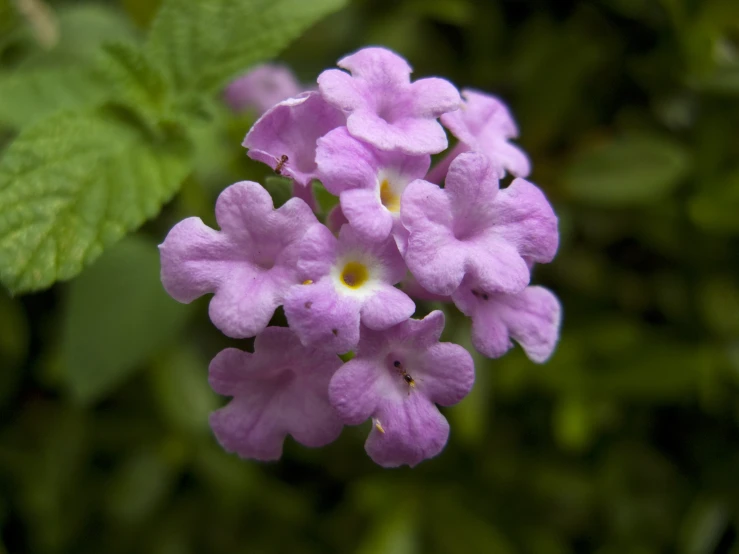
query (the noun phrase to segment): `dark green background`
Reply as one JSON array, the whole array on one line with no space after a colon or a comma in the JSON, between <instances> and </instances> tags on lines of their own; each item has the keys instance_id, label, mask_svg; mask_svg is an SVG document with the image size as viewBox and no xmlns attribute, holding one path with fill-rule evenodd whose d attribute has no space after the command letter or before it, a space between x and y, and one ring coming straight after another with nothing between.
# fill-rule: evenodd
<instances>
[{"instance_id":1,"label":"dark green background","mask_svg":"<svg viewBox=\"0 0 739 554\"><path fill-rule=\"evenodd\" d=\"M324 20L283 54L305 83L345 54L370 43L389 46L408 58L418 76L434 74L502 96L512 107L534 167L532 179L544 189L560 215L561 249L554 263L536 270L535 281L553 288L564 304L564 325L559 349L545 366L533 365L517 349L498 361L477 360L477 385L468 399L445 411L453 426L450 441L442 455L413 469L382 470L362 450L368 427L347 428L337 442L322 450L307 450L288 440L282 461L270 465L244 461L221 451L208 430L207 413L223 402L207 389L207 362L225 345L249 346L223 338L207 320L207 298L183 308L161 291L156 245L176 221L195 213L211 223L214 198L227 184L249 178L263 181L265 168L247 162L240 142L254 118L217 108L215 121L197 131L197 170L158 218L113 248L77 278L44 292L12 299L0 290L0 552L77 553L457 553L739 553L739 3L734 0L618 0L576 1L363 0ZM0 79L26 64L75 64L87 58L101 40L142 34L157 6L150 0L125 0L91 7L79 2L51 2L63 34L57 47L45 52L9 3L0 1ZM27 113L3 113L0 97L0 149L43 105L30 103ZM468 343L468 323L450 313L447 339Z\"/></svg>"}]
</instances>

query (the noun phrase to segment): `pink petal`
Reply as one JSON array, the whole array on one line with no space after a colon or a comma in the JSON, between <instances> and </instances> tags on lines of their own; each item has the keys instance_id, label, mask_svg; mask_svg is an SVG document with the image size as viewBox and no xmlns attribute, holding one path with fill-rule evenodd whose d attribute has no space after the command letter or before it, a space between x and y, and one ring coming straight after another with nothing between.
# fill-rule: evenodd
<instances>
[{"instance_id":1,"label":"pink petal","mask_svg":"<svg viewBox=\"0 0 739 554\"><path fill-rule=\"evenodd\" d=\"M474 363L470 354L461 346L451 343L437 343L426 351L422 359L422 369L424 378L417 386L419 391L426 395L433 402L445 406L456 404L464 398L471 390L474 383Z\"/></svg>"},{"instance_id":2,"label":"pink petal","mask_svg":"<svg viewBox=\"0 0 739 554\"><path fill-rule=\"evenodd\" d=\"M517 248L521 255L537 263L549 263L557 252L559 238L557 226L557 218L551 206L541 190L531 183L521 178L516 178L511 185L499 193L495 202L496 217L495 232Z\"/></svg>"},{"instance_id":3,"label":"pink petal","mask_svg":"<svg viewBox=\"0 0 739 554\"><path fill-rule=\"evenodd\" d=\"M355 189L343 192L340 198L342 211L353 229L367 240L376 242L383 241L389 237L393 226L393 217L381 203L376 191L363 189Z\"/></svg>"},{"instance_id":4,"label":"pink petal","mask_svg":"<svg viewBox=\"0 0 739 554\"><path fill-rule=\"evenodd\" d=\"M415 311L415 303L402 291L394 287L386 286L376 292L363 303L360 314L362 323L371 329L378 330L386 329L410 318Z\"/></svg>"},{"instance_id":5,"label":"pink petal","mask_svg":"<svg viewBox=\"0 0 739 554\"><path fill-rule=\"evenodd\" d=\"M455 111L459 109L462 103L460 95L455 86L445 79L437 78L426 78L415 81L411 86L411 91L414 101L414 115L426 118L436 118L446 113Z\"/></svg>"},{"instance_id":6,"label":"pink petal","mask_svg":"<svg viewBox=\"0 0 739 554\"><path fill-rule=\"evenodd\" d=\"M381 86L390 83L406 84L410 82L410 76L412 69L404 59L388 49L376 47L364 48L353 54L343 58L336 64L340 67L351 71L352 75L370 83Z\"/></svg>"},{"instance_id":7,"label":"pink petal","mask_svg":"<svg viewBox=\"0 0 739 554\"><path fill-rule=\"evenodd\" d=\"M373 363L367 361L354 359L344 364L335 374L331 380L328 390L331 403L344 423L348 425L358 425L367 420L375 410L380 398L375 387L378 375Z\"/></svg>"},{"instance_id":8,"label":"pink petal","mask_svg":"<svg viewBox=\"0 0 739 554\"><path fill-rule=\"evenodd\" d=\"M373 461L384 467L394 467L405 465L412 467L424 460L438 455L446 444L449 433L449 424L433 403L420 394L410 394L404 402L382 402L375 415L375 420L383 428L381 432L377 426L373 426L364 448Z\"/></svg>"}]
</instances>

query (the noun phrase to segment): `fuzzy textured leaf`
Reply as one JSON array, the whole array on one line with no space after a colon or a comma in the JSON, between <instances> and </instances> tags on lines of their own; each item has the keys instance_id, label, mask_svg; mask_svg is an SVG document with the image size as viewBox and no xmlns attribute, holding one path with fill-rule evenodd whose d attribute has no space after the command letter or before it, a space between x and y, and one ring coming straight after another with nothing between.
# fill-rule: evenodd
<instances>
[{"instance_id":1,"label":"fuzzy textured leaf","mask_svg":"<svg viewBox=\"0 0 739 554\"><path fill-rule=\"evenodd\" d=\"M148 46L150 54L164 67L168 67L176 87L188 92L210 92L223 85L230 78L254 64L273 57L319 19L343 6L347 0L165 0L152 26Z\"/></svg>"},{"instance_id":2,"label":"fuzzy textured leaf","mask_svg":"<svg viewBox=\"0 0 739 554\"><path fill-rule=\"evenodd\" d=\"M153 129L163 120L173 119L173 97L164 72L147 58L142 50L133 45L125 43L112 43L104 45L99 66L99 74L111 83L109 92L112 101L122 103L139 114Z\"/></svg>"},{"instance_id":3,"label":"fuzzy textured leaf","mask_svg":"<svg viewBox=\"0 0 739 554\"><path fill-rule=\"evenodd\" d=\"M0 280L14 293L43 289L57 280L69 279L101 254L104 248L158 213L163 203L171 197L189 171L188 142L177 138L154 143L136 127L110 115L59 114L23 131L0 159L0 267Z\"/></svg>"},{"instance_id":4,"label":"fuzzy textured leaf","mask_svg":"<svg viewBox=\"0 0 739 554\"><path fill-rule=\"evenodd\" d=\"M24 69L0 75L0 123L19 128L33 123L57 111L87 108L101 103L107 92L100 81L88 69L80 67L58 67L60 68Z\"/></svg>"}]
</instances>

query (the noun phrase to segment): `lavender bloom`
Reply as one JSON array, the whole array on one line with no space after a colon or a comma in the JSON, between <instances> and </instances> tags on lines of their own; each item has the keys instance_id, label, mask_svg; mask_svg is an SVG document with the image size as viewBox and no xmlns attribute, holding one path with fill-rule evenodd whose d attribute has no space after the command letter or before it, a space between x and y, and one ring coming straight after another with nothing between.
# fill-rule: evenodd
<instances>
[{"instance_id":1,"label":"lavender bloom","mask_svg":"<svg viewBox=\"0 0 739 554\"><path fill-rule=\"evenodd\" d=\"M317 178L315 158L317 140L331 130L345 123L345 117L342 112L326 103L317 92L307 92L279 103L268 111L258 120L247 134L242 144L248 150L248 157L267 164L275 170L280 163L280 173L307 187L313 179Z\"/></svg>"},{"instance_id":2,"label":"lavender bloom","mask_svg":"<svg viewBox=\"0 0 739 554\"><path fill-rule=\"evenodd\" d=\"M309 228L302 244L299 262L300 278L306 283L291 288L284 302L285 313L290 326L306 345L319 345L340 353L353 349L359 341L360 322L372 329L385 329L410 317L415 310L415 304L406 294L392 286L401 280L405 273L405 265L393 241L389 239L383 243L368 242L359 237L350 226L345 225L341 228L338 240L323 224Z\"/></svg>"},{"instance_id":3,"label":"lavender bloom","mask_svg":"<svg viewBox=\"0 0 739 554\"><path fill-rule=\"evenodd\" d=\"M409 271L399 286L409 297L423 301L447 303L453 301L450 296L437 295L426 290L421 286L412 274Z\"/></svg>"},{"instance_id":4,"label":"lavender bloom","mask_svg":"<svg viewBox=\"0 0 739 554\"><path fill-rule=\"evenodd\" d=\"M399 224L400 198L407 184L426 175L430 165L430 155L410 156L401 152L385 152L353 138L345 127L338 127L317 141L316 160L319 178L329 192L340 197L342 211L353 228L363 237L372 241L382 241L388 238L394 226Z\"/></svg>"},{"instance_id":5,"label":"lavender bloom","mask_svg":"<svg viewBox=\"0 0 739 554\"><path fill-rule=\"evenodd\" d=\"M472 356L460 345L440 342L445 314L437 310L422 319L410 319L416 309L414 301L452 302L472 320L472 345L485 356L499 358L517 342L532 361L542 363L551 356L559 337L562 307L552 291L529 284L534 264L551 262L558 247L557 217L542 191L524 178L531 169L525 153L510 142L519 132L506 106L497 98L471 89L460 92L446 80L431 77L411 82L411 68L403 58L385 48L371 47L349 55L318 77L318 91L304 92L287 68L261 65L226 88L225 99L236 110L248 107L263 112L242 142L249 156L291 180L293 198L276 210L268 192L255 182L236 183L222 192L216 204L217 231L208 227L198 218L188 218L175 225L160 246L162 284L173 298L186 303L210 292L209 317L222 332L234 338L254 337L254 354L229 347L211 362L209 380L214 391L233 398L210 416L211 427L223 448L248 459L279 460L287 434L308 447L324 446L338 437L343 426L373 421L364 447L371 459L383 467L413 466L440 453L448 441L449 425L437 406L455 405L470 392L475 378ZM317 179L338 201L320 224L313 211L321 211L311 182ZM429 172L431 156L448 147L445 126L460 142ZM282 304L289 328L266 326ZM337 354L355 350L357 356L343 365ZM504 189L498 185L507 172L517 177ZM281 200L287 191L275 189Z\"/></svg>"},{"instance_id":6,"label":"lavender bloom","mask_svg":"<svg viewBox=\"0 0 739 554\"><path fill-rule=\"evenodd\" d=\"M236 453L241 457L267 461L280 459L285 436L289 434L298 442L309 447L321 447L335 440L341 432L342 424L328 400L328 383L341 364L341 358L328 352L304 347L290 329L279 327L269 327L255 339L253 355L231 347L219 353L209 365L209 382L214 391L233 398L227 405L211 414L210 424L219 442L225 450Z\"/></svg>"},{"instance_id":7,"label":"lavender bloom","mask_svg":"<svg viewBox=\"0 0 739 554\"><path fill-rule=\"evenodd\" d=\"M452 297L457 307L466 315L472 318L472 341L475 348L484 355L491 358L498 358L507 352L513 345L511 339L516 340L522 347L527 356L534 362L543 363L551 356L558 340L561 321L561 305L555 295L545 288L538 286L528 286L522 292L515 294L488 293L479 289L470 278L466 278Z\"/></svg>"},{"instance_id":8,"label":"lavender bloom","mask_svg":"<svg viewBox=\"0 0 739 554\"><path fill-rule=\"evenodd\" d=\"M451 163L460 153L474 151L487 155L501 172L501 178L506 170L516 177L527 177L531 170L530 162L526 154L518 147L508 141L518 136L518 129L507 107L498 98L475 90L466 89L461 92L465 100L461 109L441 116L441 121L460 142L438 165L433 168L427 180L437 183L441 182Z\"/></svg>"},{"instance_id":9,"label":"lavender bloom","mask_svg":"<svg viewBox=\"0 0 739 554\"><path fill-rule=\"evenodd\" d=\"M239 112L249 109L253 109L260 115L268 110L278 103L299 94L303 89L291 70L284 66L276 64L263 64L254 67L247 73L231 82L224 91L224 98L226 102L234 111Z\"/></svg>"},{"instance_id":10,"label":"lavender bloom","mask_svg":"<svg viewBox=\"0 0 739 554\"><path fill-rule=\"evenodd\" d=\"M317 219L303 200L293 198L276 211L267 191L257 183L246 181L231 185L221 193L216 204L216 218L221 231L210 229L197 217L186 218L173 228L160 246L162 284L171 297L183 303L188 303L207 293L215 293L210 303L209 315L214 324L227 335L236 338L253 337L264 329L289 288L298 282L298 242L310 226L317 224Z\"/></svg>"},{"instance_id":11,"label":"lavender bloom","mask_svg":"<svg viewBox=\"0 0 739 554\"><path fill-rule=\"evenodd\" d=\"M543 193L534 185L522 179L517 179L507 188L498 190L498 172L486 156L475 153L460 154L451 165L444 189L422 180L415 181L406 188L401 209L401 221L408 231L407 244L404 256L409 269L425 290L440 295L449 295L457 289L466 275L473 277L484 292L519 293L529 284L530 274L525 257L533 262L544 263L551 261L558 247L557 218Z\"/></svg>"},{"instance_id":12,"label":"lavender bloom","mask_svg":"<svg viewBox=\"0 0 739 554\"><path fill-rule=\"evenodd\" d=\"M439 153L447 147L448 142L443 129L436 119L443 114L458 109L461 103L459 92L450 82L439 78L426 78L411 83L410 76L412 69L404 59L387 49L374 47L363 49L340 60L337 65L352 74L337 70L326 70L318 76L319 92L328 103L344 111L348 117L346 125L350 134L383 150L395 150L412 155Z\"/></svg>"},{"instance_id":13,"label":"lavender bloom","mask_svg":"<svg viewBox=\"0 0 739 554\"><path fill-rule=\"evenodd\" d=\"M413 466L438 454L446 444L449 432L449 424L434 404L446 406L456 404L470 392L474 381L474 365L470 354L460 345L439 342L444 325L444 314L436 310L422 320L407 320L384 331L363 330L356 357L342 366L332 378L329 387L329 399L346 425L357 425L371 417L374 424L365 445L366 451L375 462L385 467L393 467L405 464Z\"/></svg>"}]
</instances>

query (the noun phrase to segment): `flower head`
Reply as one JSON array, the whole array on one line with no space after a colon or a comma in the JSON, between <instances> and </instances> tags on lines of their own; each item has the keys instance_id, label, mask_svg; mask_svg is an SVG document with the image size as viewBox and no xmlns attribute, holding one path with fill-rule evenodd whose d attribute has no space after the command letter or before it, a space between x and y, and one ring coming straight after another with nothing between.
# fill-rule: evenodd
<instances>
[{"instance_id":1,"label":"flower head","mask_svg":"<svg viewBox=\"0 0 739 554\"><path fill-rule=\"evenodd\" d=\"M341 208L352 227L361 235L369 240L380 241L387 239L394 225L399 222L400 198L407 184L426 175L430 164L430 155L413 156L399 152L387 152L360 141L351 136L345 127L338 127L319 139L316 156L319 178L329 192L340 197Z\"/></svg>"},{"instance_id":2,"label":"flower head","mask_svg":"<svg viewBox=\"0 0 739 554\"><path fill-rule=\"evenodd\" d=\"M415 310L415 304L406 294L393 286L403 278L405 265L391 238L382 243L369 242L359 237L350 226L345 225L341 228L338 240L325 226L317 225L308 230L302 244L299 264L301 280L305 283L291 288L284 302L285 313L289 324L306 345L320 345L340 353L348 351L356 346L360 335L360 322L372 329L385 329L410 317Z\"/></svg>"},{"instance_id":3,"label":"flower head","mask_svg":"<svg viewBox=\"0 0 739 554\"><path fill-rule=\"evenodd\" d=\"M219 442L227 451L236 453L242 457L266 461L280 459L284 438L289 434L298 442L309 447L321 447L335 440L341 432L342 424L328 400L328 382L341 364L340 358L333 353L304 347L290 329L279 327L269 327L255 339L253 354L230 347L219 353L209 365L209 383L216 393L234 397L227 405L211 414L210 424Z\"/></svg>"},{"instance_id":4,"label":"flower head","mask_svg":"<svg viewBox=\"0 0 739 554\"><path fill-rule=\"evenodd\" d=\"M221 193L216 204L216 219L222 231L217 231L207 227L198 217L191 217L180 222L171 230L160 247L161 265L161 278L166 291L177 301L188 303L207 293L215 293L210 303L210 317L214 324L229 337L242 338L255 336L265 328L289 288L298 282L298 244L307 229L318 222L314 214L302 200L294 198L275 211L269 194L260 184L246 181L231 185Z\"/></svg>"},{"instance_id":5,"label":"flower head","mask_svg":"<svg viewBox=\"0 0 739 554\"><path fill-rule=\"evenodd\" d=\"M521 149L508 141L518 136L518 129L507 107L496 97L475 90L465 89L461 92L465 100L461 109L441 116L441 121L459 140L459 144L432 171L433 175L429 180L440 182L442 174L446 172L451 162L461 153L471 151L485 154L501 172L506 171L517 177L527 177L531 170L529 159Z\"/></svg>"},{"instance_id":6,"label":"flower head","mask_svg":"<svg viewBox=\"0 0 739 554\"><path fill-rule=\"evenodd\" d=\"M307 92L281 102L269 110L258 120L247 134L242 144L248 150L247 154L251 158L264 163L275 169L279 166L282 174L288 176L304 186L309 185L312 179L317 179L315 157L317 140L331 130L345 123L345 118L343 113L325 102L317 92Z\"/></svg>"},{"instance_id":7,"label":"flower head","mask_svg":"<svg viewBox=\"0 0 739 554\"><path fill-rule=\"evenodd\" d=\"M529 283L530 273L524 257L538 263L551 262L558 245L557 218L543 193L534 185L522 179L517 179L505 189L498 189L498 173L490 160L482 154L466 153L460 155L451 165L444 189L422 180L415 181L406 188L401 209L401 220L408 232L404 256L410 270L423 288L435 294L449 295L457 289L466 275L471 275L485 292L518 293Z\"/></svg>"},{"instance_id":8,"label":"flower head","mask_svg":"<svg viewBox=\"0 0 739 554\"><path fill-rule=\"evenodd\" d=\"M300 84L291 70L284 66L275 64L263 64L254 67L247 73L231 82L224 91L224 98L227 104L235 111L239 112L248 109L253 109L260 115L268 110L281 101L299 94L303 88Z\"/></svg>"},{"instance_id":9,"label":"flower head","mask_svg":"<svg viewBox=\"0 0 739 554\"><path fill-rule=\"evenodd\" d=\"M496 359L504 354L513 346L512 339L517 341L531 360L538 363L543 363L551 356L558 340L561 321L561 304L555 295L547 289L539 286L528 286L522 292L515 294L489 293L480 290L470 278L466 278L453 296L454 302L461 311L472 318L472 342L476 349L485 356Z\"/></svg>"},{"instance_id":10,"label":"flower head","mask_svg":"<svg viewBox=\"0 0 739 554\"><path fill-rule=\"evenodd\" d=\"M345 112L348 116L346 125L350 134L383 150L395 150L414 155L438 153L445 149L448 143L443 129L436 119L443 114L458 109L462 101L456 88L446 80L438 78L426 78L411 83L410 76L412 69L404 59L387 49L374 47L363 49L339 61L338 66L349 71L352 75L339 70L325 70L318 78L319 91L327 102Z\"/></svg>"},{"instance_id":11,"label":"flower head","mask_svg":"<svg viewBox=\"0 0 739 554\"><path fill-rule=\"evenodd\" d=\"M435 311L421 320L407 320L384 331L363 330L356 357L342 366L334 375L329 386L330 400L345 424L356 425L372 417L373 427L365 445L366 451L375 462L387 468L405 464L412 466L439 453L446 444L449 432L448 423L435 404L447 406L457 403L469 393L474 381L474 365L470 354L460 345L439 342L444 325L443 312Z\"/></svg>"}]
</instances>

